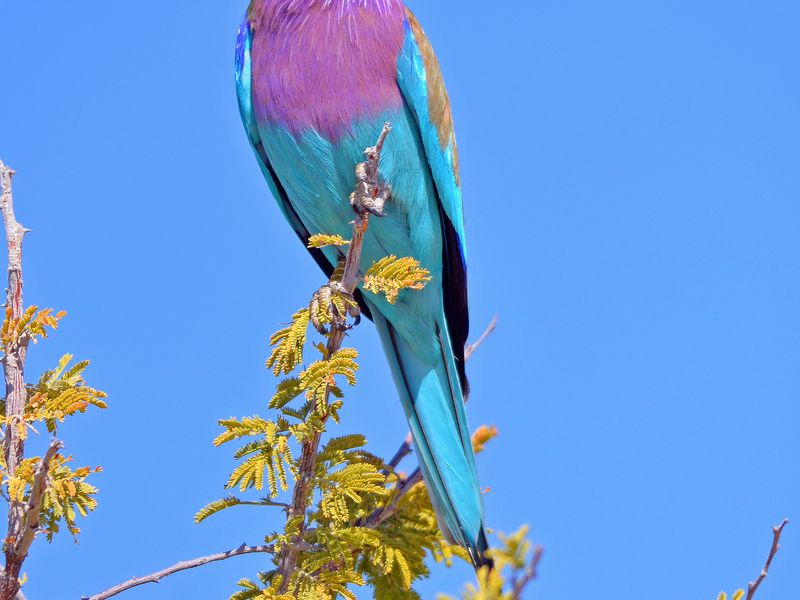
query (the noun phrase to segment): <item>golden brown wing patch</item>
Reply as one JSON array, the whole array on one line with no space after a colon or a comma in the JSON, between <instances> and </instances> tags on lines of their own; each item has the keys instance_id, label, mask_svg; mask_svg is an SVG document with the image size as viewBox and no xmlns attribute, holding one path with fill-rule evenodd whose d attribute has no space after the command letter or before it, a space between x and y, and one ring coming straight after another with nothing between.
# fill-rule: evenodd
<instances>
[{"instance_id":1,"label":"golden brown wing patch","mask_svg":"<svg viewBox=\"0 0 800 600\"><path fill-rule=\"evenodd\" d=\"M460 186L460 179L459 160L449 97L444 82L440 66L433 49L419 22L410 10L406 7L406 17L421 53L425 70L428 89L428 105L431 121L437 129L440 146L444 152L452 143L453 161L453 169L456 181L456 185Z\"/></svg>"}]
</instances>

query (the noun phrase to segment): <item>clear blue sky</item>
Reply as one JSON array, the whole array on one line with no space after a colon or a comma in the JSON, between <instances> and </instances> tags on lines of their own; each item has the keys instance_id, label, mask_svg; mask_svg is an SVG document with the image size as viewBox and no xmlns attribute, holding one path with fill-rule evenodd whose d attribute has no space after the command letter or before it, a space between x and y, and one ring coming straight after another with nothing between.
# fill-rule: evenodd
<instances>
[{"instance_id":1,"label":"clear blue sky","mask_svg":"<svg viewBox=\"0 0 800 600\"><path fill-rule=\"evenodd\" d=\"M756 576L770 542L770 527L785 516L794 517L760 598L768 600L795 598L800 585L800 481L798 477L800 398L800 81L798 75L800 4L788 1L510 1L494 3L410 0L438 51L452 96L462 157L475 333L497 312L500 328L471 363L471 423L495 422L503 434L479 459L490 525L506 532L528 522L547 553L531 598L709 599ZM81 463L102 463L100 509L84 523L79 547L64 537L54 544L37 543L27 565L29 599L73 599L185 558L258 541L272 516L243 509L194 526L191 515L205 502L220 496L231 463L228 450L212 448L217 418L263 412L274 381L263 368L267 337L321 283L320 274L279 215L247 145L234 102L232 45L245 3L208 1L70 2L4 2L0 14L0 156L17 169L16 192L19 218L35 231L26 244L27 300L69 310L63 330L31 354L31 376L67 351L93 359L90 382L110 392L111 410L74 421L62 433ZM353 336L364 357L360 388L349 398L345 429L367 431L374 451L390 454L407 430L374 332L367 323ZM126 598L220 600L260 567L262 557L231 561L132 592ZM457 591L471 576L467 567L436 575L420 589L427 600L437 591Z\"/></svg>"}]
</instances>

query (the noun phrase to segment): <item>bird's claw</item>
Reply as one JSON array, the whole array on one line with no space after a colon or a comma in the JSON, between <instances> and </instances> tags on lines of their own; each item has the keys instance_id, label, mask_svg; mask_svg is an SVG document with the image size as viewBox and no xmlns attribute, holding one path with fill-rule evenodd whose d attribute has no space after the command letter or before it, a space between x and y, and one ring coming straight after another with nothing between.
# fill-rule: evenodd
<instances>
[{"instance_id":1,"label":"bird's claw","mask_svg":"<svg viewBox=\"0 0 800 600\"><path fill-rule=\"evenodd\" d=\"M365 163L360 163L356 169L356 176L357 182L356 189L350 198L351 205L355 212L361 215L368 213L380 217L385 217L384 207L387 201L391 200L392 192L391 186L387 185L374 185L370 180L367 173L367 168Z\"/></svg>"},{"instance_id":2,"label":"bird's claw","mask_svg":"<svg viewBox=\"0 0 800 600\"><path fill-rule=\"evenodd\" d=\"M347 331L360 323L361 318L358 304L352 294L348 293L344 286L339 281L332 281L321 287L312 297L310 305L310 320L317 331L323 335L328 335L332 332L325 326L330 324L332 329L342 332ZM347 323L348 316L354 320L352 325Z\"/></svg>"}]
</instances>

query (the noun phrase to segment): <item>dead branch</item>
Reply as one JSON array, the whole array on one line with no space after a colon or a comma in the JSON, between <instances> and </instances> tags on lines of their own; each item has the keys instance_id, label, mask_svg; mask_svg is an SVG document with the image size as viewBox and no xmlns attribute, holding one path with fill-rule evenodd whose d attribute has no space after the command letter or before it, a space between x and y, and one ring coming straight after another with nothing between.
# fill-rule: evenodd
<instances>
[{"instance_id":1,"label":"dead branch","mask_svg":"<svg viewBox=\"0 0 800 600\"><path fill-rule=\"evenodd\" d=\"M24 441L16 426L23 415L27 396L24 378L24 368L27 350L27 339L23 338L20 342L7 349L2 359L6 386L6 410L7 424L5 430L5 456L9 477L13 475L24 454ZM22 247L23 238L27 230L16 220L13 200L12 179L15 172L0 161L0 191L2 195L2 209L4 226L7 240L8 272L6 307L11 319L18 319L23 312Z\"/></svg>"},{"instance_id":2,"label":"dead branch","mask_svg":"<svg viewBox=\"0 0 800 600\"><path fill-rule=\"evenodd\" d=\"M6 390L6 420L4 430L4 454L9 478L13 477L18 466L24 457L24 438L20 430L22 424L27 396L24 375L24 370L29 340L28 336L23 336L6 347L2 360ZM13 200L12 181L15 172L0 161L0 193L2 197L2 214L7 241L8 271L6 306L7 318L19 319L23 311L22 244L26 230L16 219ZM0 581L0 600L13 600L19 591L19 575L26 556L17 552L25 531L26 508L21 502L13 501L9 503L7 536L4 543L5 565Z\"/></svg>"},{"instance_id":3,"label":"dead branch","mask_svg":"<svg viewBox=\"0 0 800 600\"><path fill-rule=\"evenodd\" d=\"M396 494L388 504L382 508L377 510L364 521L363 526L367 528L376 528L384 523L395 514L402 498L418 483L422 481L422 474L418 467L410 476L399 482L396 490Z\"/></svg>"},{"instance_id":4,"label":"dead branch","mask_svg":"<svg viewBox=\"0 0 800 600\"><path fill-rule=\"evenodd\" d=\"M538 567L544 553L543 546L536 546L534 550L532 559L525 571L522 577L517 580L512 580L512 585L511 596L512 600L522 600L522 595L528 584L535 580L538 576Z\"/></svg>"},{"instance_id":5,"label":"dead branch","mask_svg":"<svg viewBox=\"0 0 800 600\"><path fill-rule=\"evenodd\" d=\"M486 329L477 341L471 344L468 344L465 349L465 361L469 360L474 353L488 338L497 328L498 320L498 316L494 316L492 320Z\"/></svg>"},{"instance_id":6,"label":"dead branch","mask_svg":"<svg viewBox=\"0 0 800 600\"><path fill-rule=\"evenodd\" d=\"M163 579L174 574L206 565L210 563L221 561L236 557L258 553L275 554L275 546L248 546L244 544L238 548L225 552L201 557L191 560L179 562L172 566L147 576L136 577L98 594L82 598L82 600L105 600L136 587L151 583L158 583Z\"/></svg>"},{"instance_id":7,"label":"dead branch","mask_svg":"<svg viewBox=\"0 0 800 600\"><path fill-rule=\"evenodd\" d=\"M768 557L757 579L748 584L748 590L746 600L752 600L757 590L768 574L770 566L780 547L780 539L784 529L789 522L788 518L784 520L780 525L773 527L773 540Z\"/></svg>"}]
</instances>

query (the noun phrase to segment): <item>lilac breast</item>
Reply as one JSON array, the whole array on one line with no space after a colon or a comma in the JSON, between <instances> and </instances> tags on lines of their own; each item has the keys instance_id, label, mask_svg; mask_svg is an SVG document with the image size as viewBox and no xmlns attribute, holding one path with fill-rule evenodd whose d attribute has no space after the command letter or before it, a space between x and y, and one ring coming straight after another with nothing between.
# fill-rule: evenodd
<instances>
[{"instance_id":1,"label":"lilac breast","mask_svg":"<svg viewBox=\"0 0 800 600\"><path fill-rule=\"evenodd\" d=\"M402 106L402 99L396 81L397 59L403 43L405 12L400 0L256 0L249 14L254 37L252 51L252 85L255 114L260 123L278 123L296 134L312 128L333 141L349 132L354 122Z\"/></svg>"}]
</instances>

